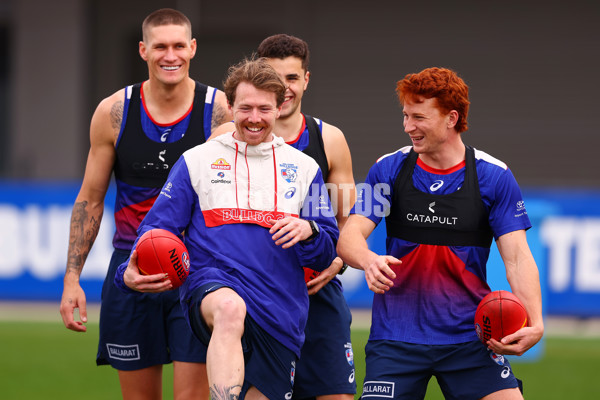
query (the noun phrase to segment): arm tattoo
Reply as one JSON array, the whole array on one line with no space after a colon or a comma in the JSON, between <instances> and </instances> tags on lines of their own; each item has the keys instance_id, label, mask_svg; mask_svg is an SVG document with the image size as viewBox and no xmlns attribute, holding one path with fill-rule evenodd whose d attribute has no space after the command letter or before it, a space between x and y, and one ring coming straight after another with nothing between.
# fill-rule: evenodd
<instances>
[{"instance_id":1,"label":"arm tattoo","mask_svg":"<svg viewBox=\"0 0 600 400\"><path fill-rule=\"evenodd\" d=\"M119 134L123 117L123 109L124 105L123 101L119 101L115 102L111 108L110 114L111 126L115 132L115 137Z\"/></svg>"},{"instance_id":2,"label":"arm tattoo","mask_svg":"<svg viewBox=\"0 0 600 400\"><path fill-rule=\"evenodd\" d=\"M86 200L75 204L72 213L70 227L70 233L67 263L67 269L80 274L86 259L98 233L100 225L100 219L95 216L89 217L87 209L88 203Z\"/></svg>"},{"instance_id":3,"label":"arm tattoo","mask_svg":"<svg viewBox=\"0 0 600 400\"><path fill-rule=\"evenodd\" d=\"M238 400L239 398L242 386L240 385L236 385L227 387L223 386L220 387L216 385L212 385L210 388L210 396L211 400Z\"/></svg>"},{"instance_id":4,"label":"arm tattoo","mask_svg":"<svg viewBox=\"0 0 600 400\"><path fill-rule=\"evenodd\" d=\"M215 104L213 110L211 124L211 131L214 131L217 127L226 122L228 122L226 119L226 112L220 104Z\"/></svg>"}]
</instances>

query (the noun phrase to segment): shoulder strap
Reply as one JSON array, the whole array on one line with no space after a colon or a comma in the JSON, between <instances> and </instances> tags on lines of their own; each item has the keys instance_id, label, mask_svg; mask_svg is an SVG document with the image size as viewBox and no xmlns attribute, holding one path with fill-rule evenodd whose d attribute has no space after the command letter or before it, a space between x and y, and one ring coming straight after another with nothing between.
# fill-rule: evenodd
<instances>
[{"instance_id":1,"label":"shoulder strap","mask_svg":"<svg viewBox=\"0 0 600 400\"><path fill-rule=\"evenodd\" d=\"M309 145L302 151L306 154L312 157L318 164L322 172L324 182L327 182L329 171L328 160L325 152L321 129L314 118L304 113L306 126L309 134Z\"/></svg>"}]
</instances>

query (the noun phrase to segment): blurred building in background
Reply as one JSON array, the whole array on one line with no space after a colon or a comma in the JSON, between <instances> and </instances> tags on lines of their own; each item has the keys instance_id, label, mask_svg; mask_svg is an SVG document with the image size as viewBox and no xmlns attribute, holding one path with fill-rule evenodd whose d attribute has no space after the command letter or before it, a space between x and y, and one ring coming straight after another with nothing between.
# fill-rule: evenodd
<instances>
[{"instance_id":1,"label":"blurred building in background","mask_svg":"<svg viewBox=\"0 0 600 400\"><path fill-rule=\"evenodd\" d=\"M296 35L308 41L312 54L310 87L303 109L340 127L346 134L353 154L356 178L361 181L376 157L410 143L402 128L402 116L395 94L395 83L405 75L435 65L454 69L470 84L472 104L465 141L507 162L523 186L600 187L600 136L597 131L600 122L597 95L600 89L600 3L589 1L506 1L496 6L488 2L435 0L426 2L389 1L301 1L121 0L2 0L0 8L0 177L24 179L81 179L87 154L89 121L97 102L125 85L146 78L145 64L137 54L143 17L159 7L179 8L191 18L199 49L190 74L203 82L220 87L228 66L252 52L266 35L283 32Z\"/></svg>"}]
</instances>

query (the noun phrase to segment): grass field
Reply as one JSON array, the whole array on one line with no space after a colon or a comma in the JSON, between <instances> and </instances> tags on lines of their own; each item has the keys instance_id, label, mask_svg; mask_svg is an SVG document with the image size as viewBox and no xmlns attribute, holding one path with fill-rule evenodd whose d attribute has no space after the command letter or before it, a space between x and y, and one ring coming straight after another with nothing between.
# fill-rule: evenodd
<instances>
[{"instance_id":1,"label":"grass field","mask_svg":"<svg viewBox=\"0 0 600 400\"><path fill-rule=\"evenodd\" d=\"M0 345L2 360L0 364L0 398L4 400L43 399L49 400L56 399L66 400L75 399L120 399L120 391L116 372L111 367L97 367L94 362L97 343L98 323L88 323L88 333L80 334L66 330L60 322L0 321ZM598 393L596 384L598 364L600 360L600 338L567 338L547 337L544 356L540 362L513 363L513 370L525 383L525 398L529 400L574 399L594 399ZM368 336L367 329L357 329L352 332L358 387L362 386L364 375L364 349ZM172 399L172 368L165 366L164 399ZM443 399L434 378L430 384L426 400Z\"/></svg>"}]
</instances>

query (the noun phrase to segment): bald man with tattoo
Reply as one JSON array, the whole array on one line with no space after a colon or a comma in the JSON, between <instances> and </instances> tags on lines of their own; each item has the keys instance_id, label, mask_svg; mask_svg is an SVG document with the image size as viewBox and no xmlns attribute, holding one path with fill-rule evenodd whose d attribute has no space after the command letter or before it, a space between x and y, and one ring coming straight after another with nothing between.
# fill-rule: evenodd
<instances>
[{"instance_id":1,"label":"bald man with tattoo","mask_svg":"<svg viewBox=\"0 0 600 400\"><path fill-rule=\"evenodd\" d=\"M162 399L162 366L172 362L174 370L174 399L208 399L208 384L206 378L206 347L192 334L181 309L178 290L135 296L126 295L114 286L114 276L117 266L127 259L137 235L138 226L156 199L173 165L184 151L206 141L215 127L232 118L223 92L195 81L189 77L189 66L196 53L196 41L193 37L189 19L177 10L161 9L150 14L142 24L143 39L139 44L139 54L148 66L148 79L144 82L125 87L100 102L91 120L89 153L83 181L72 211L67 265L60 311L66 328L85 333L87 320L86 297L79 281L85 261L98 233L103 213L105 197L114 170L116 185L114 251L103 287L100 320L100 338L96 361L99 366L109 364L118 371L123 399ZM79 320L75 319L74 309L79 309Z\"/></svg>"}]
</instances>

